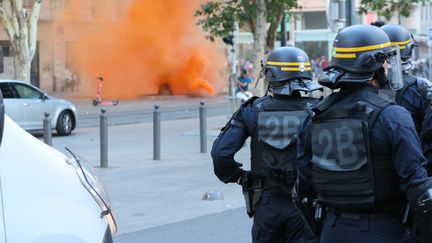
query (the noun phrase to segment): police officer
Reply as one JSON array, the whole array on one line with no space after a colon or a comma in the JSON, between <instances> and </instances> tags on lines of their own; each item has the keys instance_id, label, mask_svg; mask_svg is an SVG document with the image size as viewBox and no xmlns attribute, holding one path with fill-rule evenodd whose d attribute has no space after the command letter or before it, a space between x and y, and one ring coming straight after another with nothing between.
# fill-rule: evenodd
<instances>
[{"instance_id":1,"label":"police officer","mask_svg":"<svg viewBox=\"0 0 432 243\"><path fill-rule=\"evenodd\" d=\"M282 47L271 52L263 59L261 71L265 81L268 82L268 91L272 93L259 98L254 97L245 102L233 116L215 141L211 153L213 160L215 174L223 183L236 182L243 185L244 189L249 185L251 186L245 196L249 216L254 218L252 233L253 242L315 242L314 238L310 232L305 229L303 222L292 203L291 192L295 180L296 144L296 134L299 126L306 115L305 108L316 103L316 99L302 97L300 91L310 92L322 88L316 81L312 81L311 65L308 56L303 50L293 47ZM234 160L235 153L240 150L248 137L251 137L251 171L246 172L241 168L241 164Z\"/></svg>"},{"instance_id":2,"label":"police officer","mask_svg":"<svg viewBox=\"0 0 432 243\"><path fill-rule=\"evenodd\" d=\"M344 29L337 35L333 44L333 55L330 67L319 79L319 83L332 89L341 89L329 96L312 109L312 113L306 118L299 131L298 151L298 190L301 197L315 198L317 203L326 209L326 216L323 223L320 242L324 243L345 242L355 243L360 242L411 242L410 230L401 221L401 212L406 202L406 195L417 190L424 192L427 187L428 178L424 166L426 162L422 154L420 143L410 113L404 109L378 96L378 88L385 86L387 81L392 89L400 89L403 83L401 77L400 60L398 46L392 44L384 31L373 25L354 25ZM390 78L386 79L383 67L384 61L391 67L386 71ZM420 192L411 197L418 199Z\"/></svg>"},{"instance_id":3,"label":"police officer","mask_svg":"<svg viewBox=\"0 0 432 243\"><path fill-rule=\"evenodd\" d=\"M411 59L414 47L417 46L411 34L402 26L390 24L386 24L380 28L388 35L391 43L399 45L403 74L404 87L396 92L395 102L405 108L411 113L417 132L421 139L424 155L427 159L428 163L428 168L432 165L432 133L423 130L423 122L426 126L432 123L432 117L427 115L432 99L432 86L429 80L411 75L409 71L413 66ZM429 173L431 173L429 168Z\"/></svg>"}]
</instances>

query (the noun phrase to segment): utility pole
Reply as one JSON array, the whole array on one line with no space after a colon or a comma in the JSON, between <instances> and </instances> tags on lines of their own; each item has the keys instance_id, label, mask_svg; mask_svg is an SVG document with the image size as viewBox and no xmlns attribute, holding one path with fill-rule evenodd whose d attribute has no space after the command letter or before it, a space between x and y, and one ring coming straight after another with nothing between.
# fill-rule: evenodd
<instances>
[{"instance_id":1,"label":"utility pole","mask_svg":"<svg viewBox=\"0 0 432 243\"><path fill-rule=\"evenodd\" d=\"M353 14L352 11L355 4L354 5L353 0L346 0L346 19L345 26L351 26L353 24L352 17Z\"/></svg>"},{"instance_id":2,"label":"utility pole","mask_svg":"<svg viewBox=\"0 0 432 243\"><path fill-rule=\"evenodd\" d=\"M290 24L289 41L290 45L294 47L295 45L295 15L292 11L291 13L289 13L290 20Z\"/></svg>"},{"instance_id":3,"label":"utility pole","mask_svg":"<svg viewBox=\"0 0 432 243\"><path fill-rule=\"evenodd\" d=\"M286 46L286 41L287 37L286 30L286 13L284 12L282 16L281 27L281 47Z\"/></svg>"}]
</instances>

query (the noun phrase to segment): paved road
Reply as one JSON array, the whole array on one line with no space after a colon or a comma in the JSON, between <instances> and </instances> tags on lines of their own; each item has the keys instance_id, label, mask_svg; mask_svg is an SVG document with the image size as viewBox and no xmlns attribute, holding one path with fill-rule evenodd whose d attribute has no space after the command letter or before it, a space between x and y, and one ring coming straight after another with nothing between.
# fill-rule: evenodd
<instances>
[{"instance_id":1,"label":"paved road","mask_svg":"<svg viewBox=\"0 0 432 243\"><path fill-rule=\"evenodd\" d=\"M123 234L115 237L115 243L140 243L144 242L161 243L176 243L180 242L195 243L246 243L251 242L251 236L250 232L252 225L252 220L245 216L245 208L240 208L238 209L228 210L221 213L213 214L193 219L148 229L127 234Z\"/></svg>"},{"instance_id":2,"label":"paved road","mask_svg":"<svg viewBox=\"0 0 432 243\"><path fill-rule=\"evenodd\" d=\"M208 117L228 115L230 107L226 98L222 96L205 98L195 98L179 96L169 97L149 97L145 99L121 101L118 106L93 107L90 100L81 100L73 101L77 107L80 119L79 124L79 128L91 127L95 127L99 126L100 109L107 109L108 121L110 125L121 125L147 122L151 122L153 118L154 105L160 105L161 117L162 120L172 120L194 118L199 116L198 110L200 105L199 104L202 100L206 102L207 113ZM394 91L390 90L381 90L380 95L385 98L394 99Z\"/></svg>"},{"instance_id":3,"label":"paved road","mask_svg":"<svg viewBox=\"0 0 432 243\"><path fill-rule=\"evenodd\" d=\"M215 116L228 115L229 110L228 101L224 96L202 98L178 96L168 97L148 97L144 99L132 100L126 100L122 101L116 106L93 106L89 100L71 100L77 107L79 118L79 127L82 128L99 126L100 109L107 109L108 120L110 125L121 125L148 122L152 121L153 117L154 106L157 105L160 107L161 115L161 120L171 120L193 118L198 117L198 112L200 105L200 101L204 101L207 109L207 115L210 117Z\"/></svg>"},{"instance_id":4,"label":"paved road","mask_svg":"<svg viewBox=\"0 0 432 243\"><path fill-rule=\"evenodd\" d=\"M98 168L99 162L99 127L78 128L71 136L60 137L53 136L53 146L61 151L68 147L93 165L106 186L112 200L119 226L119 242L170 242L178 237L179 240L172 242L250 242L249 233L250 221L244 212L244 200L239 186L235 184L225 184L220 182L214 174L210 153L199 153L198 119L162 120L162 148L160 161L153 161L152 132L152 122L113 126L109 126L109 147L108 161L110 168L106 169ZM208 152L210 152L211 145L221 126L227 122L227 116L213 116L208 118ZM201 200L203 195L207 190L216 190L224 194L224 199L212 201ZM250 151L246 145L236 156L236 160L245 164L244 169L248 169ZM192 234L182 234L180 227ZM230 231L229 225L239 227ZM209 230L213 227L217 230L213 234ZM225 240L219 241L222 234ZM240 231L239 236L234 232Z\"/></svg>"}]
</instances>

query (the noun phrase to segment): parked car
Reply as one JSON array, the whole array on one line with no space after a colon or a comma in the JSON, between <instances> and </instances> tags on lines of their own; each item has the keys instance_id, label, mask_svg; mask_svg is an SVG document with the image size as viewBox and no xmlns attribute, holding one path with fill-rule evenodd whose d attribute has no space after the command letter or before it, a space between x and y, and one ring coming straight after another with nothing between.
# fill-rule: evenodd
<instances>
[{"instance_id":1,"label":"parked car","mask_svg":"<svg viewBox=\"0 0 432 243\"><path fill-rule=\"evenodd\" d=\"M0 80L0 88L2 92L7 115L21 127L28 131L39 131L43 129L43 125L44 113L48 111L51 122L51 127L57 131L57 134L62 136L71 134L77 125L78 118L75 106L71 102L49 96L45 92L34 86L21 81L11 80Z\"/></svg>"},{"instance_id":2,"label":"parked car","mask_svg":"<svg viewBox=\"0 0 432 243\"><path fill-rule=\"evenodd\" d=\"M84 243L88 242L113 243L113 235L117 230L117 225L111 208L111 204L105 189L95 174L91 166L75 155L68 157L64 154L45 144L25 131L5 114L3 103L0 96L0 230L0 243L13 242L50 243Z\"/></svg>"}]
</instances>

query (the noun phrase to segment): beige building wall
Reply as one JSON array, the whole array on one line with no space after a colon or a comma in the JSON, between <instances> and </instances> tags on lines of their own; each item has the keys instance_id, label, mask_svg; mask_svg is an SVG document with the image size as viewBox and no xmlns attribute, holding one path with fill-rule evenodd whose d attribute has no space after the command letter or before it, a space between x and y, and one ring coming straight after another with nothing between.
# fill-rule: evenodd
<instances>
[{"instance_id":1,"label":"beige building wall","mask_svg":"<svg viewBox=\"0 0 432 243\"><path fill-rule=\"evenodd\" d=\"M35 84L47 92L60 91L73 91L65 85L65 73L67 62L67 46L71 46L76 40L77 33L84 22L92 20L92 11L98 12L93 7L94 0L87 0L82 2L84 3L79 13L68 13L67 6L72 0L44 0L42 6L39 20L37 42L38 40L38 54L34 58L38 63L38 80ZM75 24L69 24L65 26L59 23L59 17L65 14L70 14L75 16L79 23ZM0 74L0 79L13 79L13 71L10 70L10 60L5 56L4 65L5 72ZM0 24L0 45L4 46L10 43L9 39L1 23ZM126 10L130 0L118 0L118 5L116 8L119 12ZM32 1L24 1L24 6L31 7Z\"/></svg>"}]
</instances>

